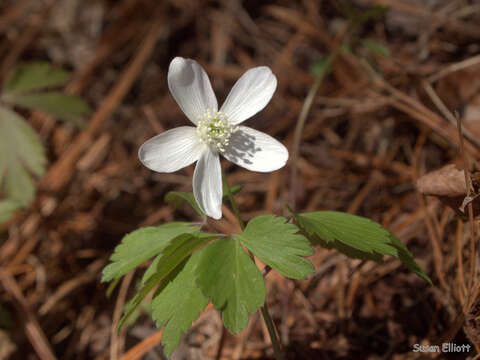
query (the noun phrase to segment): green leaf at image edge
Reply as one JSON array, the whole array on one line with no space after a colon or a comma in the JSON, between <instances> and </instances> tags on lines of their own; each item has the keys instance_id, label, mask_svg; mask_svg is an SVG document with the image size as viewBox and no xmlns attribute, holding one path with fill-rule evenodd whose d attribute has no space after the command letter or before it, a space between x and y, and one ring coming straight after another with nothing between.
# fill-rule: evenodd
<instances>
[{"instance_id":1,"label":"green leaf at image edge","mask_svg":"<svg viewBox=\"0 0 480 360\"><path fill-rule=\"evenodd\" d=\"M388 230L384 228L379 224L367 218L336 211L321 211L298 214L290 210L299 226L308 234L313 245L319 245L329 249L334 248L350 257L382 262L383 255L389 255L398 258L407 268L415 273L430 284L432 284L431 280L421 267L413 261L413 257L406 246Z\"/></svg>"},{"instance_id":2,"label":"green leaf at image edge","mask_svg":"<svg viewBox=\"0 0 480 360\"><path fill-rule=\"evenodd\" d=\"M308 275L315 271L313 264L303 257L313 255L315 251L311 248L309 240L299 233L299 229L296 225L288 223L286 218L272 215L264 215L255 218L249 221L244 231L233 236L240 239L243 245L247 248L257 257L263 262L267 264L275 270L287 277L298 279L306 279Z\"/></svg>"},{"instance_id":3,"label":"green leaf at image edge","mask_svg":"<svg viewBox=\"0 0 480 360\"><path fill-rule=\"evenodd\" d=\"M198 237L192 234L182 234L174 239L163 251L155 273L149 278L137 293L125 306L124 313L117 326L117 331L119 331L123 325L134 312L148 294L160 283L160 291L157 291L157 295L168 284L168 281L162 281L173 271L187 258L196 250L212 239L212 236Z\"/></svg>"},{"instance_id":4,"label":"green leaf at image edge","mask_svg":"<svg viewBox=\"0 0 480 360\"><path fill-rule=\"evenodd\" d=\"M253 313L264 304L266 293L265 283L263 277L253 261L242 248L239 241L232 238L223 238L212 243L201 250L200 258L196 272L196 282L205 296L210 297L214 306L222 311L222 321L227 328L234 333L238 333L248 325L249 313Z\"/></svg>"},{"instance_id":5,"label":"green leaf at image edge","mask_svg":"<svg viewBox=\"0 0 480 360\"><path fill-rule=\"evenodd\" d=\"M50 64L46 62L33 62L19 65L11 71L4 85L3 92L7 94L22 93L53 87L64 85L69 79L70 75L68 71L54 67Z\"/></svg>"},{"instance_id":6,"label":"green leaf at image edge","mask_svg":"<svg viewBox=\"0 0 480 360\"><path fill-rule=\"evenodd\" d=\"M79 97L65 94L60 92L52 92L43 93L13 94L3 97L6 102L33 110L39 110L45 112L65 121L70 121L78 124L78 119L89 114L91 110L88 104Z\"/></svg>"},{"instance_id":7,"label":"green leaf at image edge","mask_svg":"<svg viewBox=\"0 0 480 360\"><path fill-rule=\"evenodd\" d=\"M22 207L20 203L18 201L6 199L7 200L0 200L0 223L6 222L7 221L11 219L16 210L20 209Z\"/></svg>"},{"instance_id":8,"label":"green leaf at image edge","mask_svg":"<svg viewBox=\"0 0 480 360\"><path fill-rule=\"evenodd\" d=\"M7 108L0 107L0 193L4 193L7 199L20 203L22 207L28 206L33 200L35 196L35 185L30 173L39 176L43 175L45 171L47 161L44 148L36 132L21 116Z\"/></svg>"}]
</instances>

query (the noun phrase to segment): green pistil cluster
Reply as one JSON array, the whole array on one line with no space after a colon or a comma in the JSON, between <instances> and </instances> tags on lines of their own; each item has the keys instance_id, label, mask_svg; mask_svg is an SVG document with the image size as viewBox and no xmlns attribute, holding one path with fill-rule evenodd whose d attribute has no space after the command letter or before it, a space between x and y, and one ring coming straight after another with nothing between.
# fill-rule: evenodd
<instances>
[{"instance_id":1,"label":"green pistil cluster","mask_svg":"<svg viewBox=\"0 0 480 360\"><path fill-rule=\"evenodd\" d=\"M209 108L204 114L198 117L197 132L202 142L210 146L210 148L219 152L224 152L226 147L229 143L230 136L239 128L230 124L227 117L224 113L217 111L211 111Z\"/></svg>"}]
</instances>

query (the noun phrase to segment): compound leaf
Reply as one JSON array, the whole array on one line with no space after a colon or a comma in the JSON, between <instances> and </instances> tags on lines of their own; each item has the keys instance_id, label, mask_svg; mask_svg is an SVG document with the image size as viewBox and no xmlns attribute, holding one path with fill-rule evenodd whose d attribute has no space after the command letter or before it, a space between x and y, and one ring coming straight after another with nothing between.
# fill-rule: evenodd
<instances>
[{"instance_id":1,"label":"compound leaf","mask_svg":"<svg viewBox=\"0 0 480 360\"><path fill-rule=\"evenodd\" d=\"M335 248L349 257L356 258L373 260L377 262L382 262L384 255L389 255L400 259L405 266L431 284L431 280L426 274L423 269L414 262L413 257L406 246L388 230L384 228L379 224L367 218L336 211L319 211L300 214L292 213L299 226L308 234L313 245L319 245L326 248Z\"/></svg>"},{"instance_id":2,"label":"compound leaf","mask_svg":"<svg viewBox=\"0 0 480 360\"><path fill-rule=\"evenodd\" d=\"M271 215L264 215L252 219L247 225L244 231L235 235L250 251L262 261L277 271L285 276L296 279L304 279L310 274L314 272L314 266L302 256L312 256L314 252L310 245L309 240L302 235L297 233L300 231L296 225L287 223L285 218Z\"/></svg>"},{"instance_id":3,"label":"compound leaf","mask_svg":"<svg viewBox=\"0 0 480 360\"><path fill-rule=\"evenodd\" d=\"M201 250L196 273L196 282L204 295L211 298L214 306L222 311L222 319L225 326L234 333L238 333L248 325L249 314L254 312L265 303L266 290L263 277L252 260L242 248L239 241L232 238L223 238L212 243Z\"/></svg>"}]
</instances>

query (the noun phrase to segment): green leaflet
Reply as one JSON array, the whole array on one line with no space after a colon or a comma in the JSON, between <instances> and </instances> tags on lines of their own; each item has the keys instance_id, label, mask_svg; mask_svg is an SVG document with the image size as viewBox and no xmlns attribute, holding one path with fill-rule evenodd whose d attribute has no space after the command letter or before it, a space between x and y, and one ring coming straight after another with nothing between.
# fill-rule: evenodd
<instances>
[{"instance_id":1,"label":"green leaflet","mask_svg":"<svg viewBox=\"0 0 480 360\"><path fill-rule=\"evenodd\" d=\"M391 57L391 53L389 49L385 46L379 42L369 39L364 39L362 42L363 47L364 47L374 54L377 55L381 55L385 57Z\"/></svg>"},{"instance_id":2,"label":"green leaflet","mask_svg":"<svg viewBox=\"0 0 480 360\"><path fill-rule=\"evenodd\" d=\"M71 121L80 126L83 125L79 118L90 113L90 106L84 101L78 97L51 90L50 88L64 85L69 80L69 73L64 70L56 68L45 62L35 62L20 65L12 71L4 85L1 98L4 102L34 110L40 110L50 114L62 120Z\"/></svg>"},{"instance_id":3,"label":"green leaflet","mask_svg":"<svg viewBox=\"0 0 480 360\"><path fill-rule=\"evenodd\" d=\"M154 275L157 270L157 269L162 258L163 254L161 253L160 255L156 256L154 260L152 262L148 267L143 276L141 282L142 285L146 283L151 276ZM220 234L216 234L199 232L195 232L194 235L200 238L205 238L212 239L221 236Z\"/></svg>"},{"instance_id":4,"label":"green leaflet","mask_svg":"<svg viewBox=\"0 0 480 360\"><path fill-rule=\"evenodd\" d=\"M194 198L193 193L185 192L173 191L169 191L165 196L164 201L169 204L176 207L176 208L181 209L187 202L191 206L200 217L204 218L206 217L202 210L199 207Z\"/></svg>"},{"instance_id":5,"label":"green leaflet","mask_svg":"<svg viewBox=\"0 0 480 360\"><path fill-rule=\"evenodd\" d=\"M27 206L33 201L35 194L35 188L33 180L29 173L39 176L44 174L47 161L44 148L35 132L24 119L14 112L6 108L0 107L0 184L2 192L5 192L8 199L18 202L23 206Z\"/></svg>"},{"instance_id":6,"label":"green leaflet","mask_svg":"<svg viewBox=\"0 0 480 360\"><path fill-rule=\"evenodd\" d=\"M308 260L302 257L313 255L314 252L310 245L309 240L302 235L297 233L300 231L296 225L287 223L285 218L271 215L265 215L254 218L250 221L243 232L233 235L237 238L256 256L262 261L277 271L285 276L296 279L306 279L306 277L314 272L314 266Z\"/></svg>"},{"instance_id":7,"label":"green leaflet","mask_svg":"<svg viewBox=\"0 0 480 360\"><path fill-rule=\"evenodd\" d=\"M159 293L168 285L168 281L160 282L169 276L172 271L176 271L177 267L196 250L216 236L204 234L199 237L193 234L182 234L171 241L167 247L163 251L155 272L142 286L135 296L126 304L123 315L117 326L118 331L134 312L146 296L160 283L160 290L156 292Z\"/></svg>"},{"instance_id":8,"label":"green leaflet","mask_svg":"<svg viewBox=\"0 0 480 360\"><path fill-rule=\"evenodd\" d=\"M10 73L3 87L3 92L7 94L23 93L31 91L39 90L51 87L62 86L69 80L70 75L68 71L51 66L48 62L34 62L19 65Z\"/></svg>"},{"instance_id":9,"label":"green leaflet","mask_svg":"<svg viewBox=\"0 0 480 360\"><path fill-rule=\"evenodd\" d=\"M203 218L207 218L196 202L193 193L189 192L169 191L165 196L164 200L169 204L177 208L177 209L181 209L184 205L188 203L197 214ZM238 193L243 187L239 185L235 185L231 187L232 195ZM227 198L225 187L223 189L223 201Z\"/></svg>"},{"instance_id":10,"label":"green leaflet","mask_svg":"<svg viewBox=\"0 0 480 360\"><path fill-rule=\"evenodd\" d=\"M431 284L431 280L426 274L423 269L414 262L413 257L406 246L388 230L384 228L379 224L366 218L341 212L331 211L319 211L315 212L298 214L292 212L296 221L303 230L308 234L313 245L319 245L326 248L335 248L349 257L382 262L383 255L389 255L400 259L406 267L418 275Z\"/></svg>"},{"instance_id":11,"label":"green leaflet","mask_svg":"<svg viewBox=\"0 0 480 360\"><path fill-rule=\"evenodd\" d=\"M7 200L1 200L0 203L0 223L2 223L8 221L12 216L14 212L20 208L21 208L21 204L19 202L12 200Z\"/></svg>"},{"instance_id":12,"label":"green leaflet","mask_svg":"<svg viewBox=\"0 0 480 360\"><path fill-rule=\"evenodd\" d=\"M0 111L0 196L6 195L7 202L0 205L0 221L4 221L10 217L14 210L12 201L20 205L16 208L27 207L35 198L35 184L31 175L43 176L47 162L44 149L36 133L23 118L8 108L1 106ZM55 68L45 62L37 62L17 66L9 75L3 86L0 98L2 104L20 105L27 108L45 111L64 119L71 120L79 124L78 116L89 114L89 107L84 101L76 97L57 92L37 93L39 91L58 86L64 85L69 79L69 73L64 70Z\"/></svg>"},{"instance_id":13,"label":"green leaflet","mask_svg":"<svg viewBox=\"0 0 480 360\"><path fill-rule=\"evenodd\" d=\"M212 243L201 250L200 258L196 272L197 276L196 282L204 295L210 297L214 306L222 311L222 320L226 327L234 333L238 333L248 325L249 313L253 313L264 304L266 293L264 279L254 263L243 249L237 240L230 238L223 238Z\"/></svg>"},{"instance_id":14,"label":"green leaflet","mask_svg":"<svg viewBox=\"0 0 480 360\"><path fill-rule=\"evenodd\" d=\"M7 102L33 110L40 110L50 114L63 120L75 122L80 117L88 115L90 112L90 108L85 101L78 97L65 94L60 92L51 91L44 93L34 93L9 95L4 98Z\"/></svg>"},{"instance_id":15,"label":"green leaflet","mask_svg":"<svg viewBox=\"0 0 480 360\"><path fill-rule=\"evenodd\" d=\"M162 254L158 255L157 255L144 273L141 282L141 284L144 285L152 275L154 275L157 270L159 263L162 257Z\"/></svg>"},{"instance_id":16,"label":"green leaflet","mask_svg":"<svg viewBox=\"0 0 480 360\"><path fill-rule=\"evenodd\" d=\"M189 233L199 232L200 228L194 224L183 222L175 222L153 227L149 227L138 229L127 235L123 238L121 244L116 247L114 252L110 259L111 263L104 268L102 275L102 282L106 282L124 275L129 271L141 264L150 258L157 255L169 245L173 239L182 234Z\"/></svg>"},{"instance_id":17,"label":"green leaflet","mask_svg":"<svg viewBox=\"0 0 480 360\"><path fill-rule=\"evenodd\" d=\"M197 252L188 259L178 266L178 272L172 273L172 277L163 281L168 284L154 298L152 302L152 307L153 311L152 316L156 323L157 327L165 326L162 337L162 342L165 354L169 357L180 341L181 335L187 331L208 303L208 298L204 296L198 287L195 282L195 274L198 262L200 258L200 252Z\"/></svg>"},{"instance_id":18,"label":"green leaflet","mask_svg":"<svg viewBox=\"0 0 480 360\"><path fill-rule=\"evenodd\" d=\"M311 67L311 73L315 76L321 79L322 79L331 72L333 57L332 55L326 57L322 57L315 62Z\"/></svg>"}]
</instances>

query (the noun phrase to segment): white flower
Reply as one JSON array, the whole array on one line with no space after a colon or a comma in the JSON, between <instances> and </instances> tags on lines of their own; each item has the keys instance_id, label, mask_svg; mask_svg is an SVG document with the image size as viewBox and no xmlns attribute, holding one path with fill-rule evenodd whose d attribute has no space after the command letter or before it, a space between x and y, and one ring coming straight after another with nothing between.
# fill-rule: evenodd
<instances>
[{"instance_id":1,"label":"white flower","mask_svg":"<svg viewBox=\"0 0 480 360\"><path fill-rule=\"evenodd\" d=\"M268 104L276 88L277 80L268 67L263 66L250 69L243 74L233 87L219 111L216 98L207 75L203 68L194 60L175 57L170 64L168 74L168 83L170 91L177 103L189 119L197 127L185 126L172 129L150 139L141 146L138 153L140 161L151 170L167 173L176 171L197 161L193 178L193 193L198 204L205 214L215 219L221 219L222 189L221 168L219 154L236 164L252 171L267 172L276 170L284 166L288 158L288 151L281 143L266 134L240 124L260 111Z\"/></svg>"}]
</instances>

